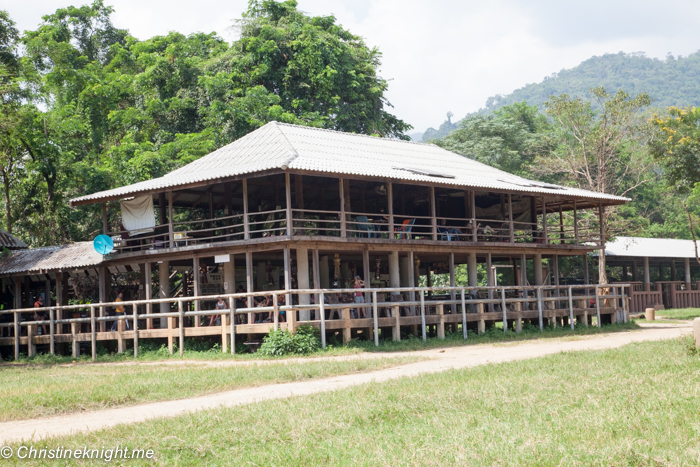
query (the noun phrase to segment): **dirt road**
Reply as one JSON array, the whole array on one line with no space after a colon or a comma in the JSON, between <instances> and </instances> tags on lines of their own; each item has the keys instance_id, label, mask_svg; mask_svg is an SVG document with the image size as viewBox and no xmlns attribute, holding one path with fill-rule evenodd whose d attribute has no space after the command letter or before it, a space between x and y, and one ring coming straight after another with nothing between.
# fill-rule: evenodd
<instances>
[{"instance_id":1,"label":"dirt road","mask_svg":"<svg viewBox=\"0 0 700 467\"><path fill-rule=\"evenodd\" d=\"M454 369L533 358L566 351L598 350L618 347L635 342L676 338L692 331L691 324L641 324L642 330L581 337L576 339L566 338L504 344L468 346L390 354L427 356L431 359L367 373L346 375L294 383L279 384L235 390L187 399L152 403L135 406L64 415L47 418L15 421L0 423L0 445L23 440L36 440L61 435L91 431L126 423L135 423L154 418L175 416L195 411L248 404L273 399L312 394L370 382L378 382ZM329 358L380 358L387 354L371 354L356 356Z\"/></svg>"}]
</instances>

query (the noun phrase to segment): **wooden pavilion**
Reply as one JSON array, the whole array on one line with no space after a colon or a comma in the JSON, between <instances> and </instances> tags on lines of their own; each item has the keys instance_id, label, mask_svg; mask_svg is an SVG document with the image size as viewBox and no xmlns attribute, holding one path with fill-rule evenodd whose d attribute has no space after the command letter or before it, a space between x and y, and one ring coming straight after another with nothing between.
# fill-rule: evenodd
<instances>
[{"instance_id":1,"label":"wooden pavilion","mask_svg":"<svg viewBox=\"0 0 700 467\"><path fill-rule=\"evenodd\" d=\"M271 122L242 138L160 178L76 198L70 206L101 203L104 233L114 239L115 251L88 269L98 275L99 303L92 307L92 338L116 339L107 329L109 305L115 299L114 274L139 274L139 284L126 294L135 312L146 317L141 324L133 318L141 337L166 338L171 346L175 327L181 335L196 336L216 332L251 336L303 321L322 327L325 333L340 332L344 340L360 335L377 337L366 320L373 320L378 331L376 307L385 307L384 319L395 319L392 338L400 338L404 326L415 330L418 305L428 299L429 305L420 304L421 313L455 315L454 320L439 318L440 322L480 331L503 318L504 328L519 327L524 319L548 319L550 323L575 322L572 286L589 285L587 254L605 246L599 220L606 206L626 203L626 198L529 180L485 165L432 145ZM10 269L0 260L0 276L14 294L14 309L21 310L36 284L60 299L50 307L53 315L69 308L57 274L66 268L43 272L39 281L32 281L30 270ZM220 296L230 297L236 320L207 326L199 319ZM580 277L563 277L558 268L562 256L579 262ZM603 321L621 319L622 287L613 306L603 308ZM578 319L588 315L595 300L577 298ZM465 264L469 283L460 290L456 284L455 269ZM364 282L364 291L331 292L353 287L357 275ZM326 315L333 307L343 310L335 324ZM363 294L364 304L343 305L343 301ZM541 293L551 301L543 306ZM87 308L83 308L83 324L87 319ZM460 312L480 315L458 317Z\"/></svg>"}]
</instances>

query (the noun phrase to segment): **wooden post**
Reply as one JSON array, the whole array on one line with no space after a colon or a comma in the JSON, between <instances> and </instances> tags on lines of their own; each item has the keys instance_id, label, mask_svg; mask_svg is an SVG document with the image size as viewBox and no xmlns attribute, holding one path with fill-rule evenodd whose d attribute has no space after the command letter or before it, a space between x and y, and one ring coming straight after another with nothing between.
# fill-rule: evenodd
<instances>
[{"instance_id":1,"label":"wooden post","mask_svg":"<svg viewBox=\"0 0 700 467\"><path fill-rule=\"evenodd\" d=\"M343 238L347 237L347 227L345 211L346 211L345 203L345 199L344 180L341 178L339 178L339 186L340 208L340 213L341 235Z\"/></svg>"},{"instance_id":2,"label":"wooden post","mask_svg":"<svg viewBox=\"0 0 700 467\"><path fill-rule=\"evenodd\" d=\"M478 233L476 217L475 193L476 191L470 191L471 203L471 207L472 229L472 238L474 242L478 242Z\"/></svg>"},{"instance_id":3,"label":"wooden post","mask_svg":"<svg viewBox=\"0 0 700 467\"><path fill-rule=\"evenodd\" d=\"M377 297L377 293L375 289L372 293L373 311L374 338L375 342L375 346L379 346L378 323L378 314Z\"/></svg>"},{"instance_id":4,"label":"wooden post","mask_svg":"<svg viewBox=\"0 0 700 467\"><path fill-rule=\"evenodd\" d=\"M574 320L573 301L572 288L570 285L568 288L568 297L570 316L570 326L573 331L575 327L574 324Z\"/></svg>"},{"instance_id":5,"label":"wooden post","mask_svg":"<svg viewBox=\"0 0 700 467\"><path fill-rule=\"evenodd\" d=\"M342 331L343 343L348 343L351 339L351 323L350 308L341 308L341 315L343 322L343 327Z\"/></svg>"},{"instance_id":6,"label":"wooden post","mask_svg":"<svg viewBox=\"0 0 700 467\"><path fill-rule=\"evenodd\" d=\"M563 221L563 214L562 205L560 202L559 209L560 230L560 245L565 243L565 237Z\"/></svg>"},{"instance_id":7,"label":"wooden post","mask_svg":"<svg viewBox=\"0 0 700 467\"><path fill-rule=\"evenodd\" d=\"M394 319L394 324L392 328L392 341L401 341L400 326L400 311L399 306L392 306L392 316Z\"/></svg>"},{"instance_id":8,"label":"wooden post","mask_svg":"<svg viewBox=\"0 0 700 467\"><path fill-rule=\"evenodd\" d=\"M15 361L19 360L20 348L20 330L19 317L19 313L15 311L13 314L14 322L14 339Z\"/></svg>"},{"instance_id":9,"label":"wooden post","mask_svg":"<svg viewBox=\"0 0 700 467\"><path fill-rule=\"evenodd\" d=\"M184 315L183 302L182 300L178 300L179 335L179 352L180 356L183 356L184 350Z\"/></svg>"},{"instance_id":10,"label":"wooden post","mask_svg":"<svg viewBox=\"0 0 700 467\"><path fill-rule=\"evenodd\" d=\"M466 303L465 290L463 287L460 292L461 292L462 317L463 334L463 338L466 340L468 337L467 323L466 316Z\"/></svg>"},{"instance_id":11,"label":"wooden post","mask_svg":"<svg viewBox=\"0 0 700 467\"><path fill-rule=\"evenodd\" d=\"M97 355L96 348L96 311L94 306L91 306L90 309L91 331L91 350L92 362L96 361L96 353Z\"/></svg>"},{"instance_id":12,"label":"wooden post","mask_svg":"<svg viewBox=\"0 0 700 467\"><path fill-rule=\"evenodd\" d=\"M424 292L422 289L419 291L420 295L420 309L421 317L422 337L424 342L427 341L426 323L425 318L425 301Z\"/></svg>"},{"instance_id":13,"label":"wooden post","mask_svg":"<svg viewBox=\"0 0 700 467\"><path fill-rule=\"evenodd\" d=\"M365 247L363 250L363 271L365 288L371 288L371 279L369 250ZM371 295L371 292L365 292L364 297L365 303L369 303ZM362 314L366 315L366 308L362 310Z\"/></svg>"},{"instance_id":14,"label":"wooden post","mask_svg":"<svg viewBox=\"0 0 700 467\"><path fill-rule=\"evenodd\" d=\"M287 233L285 233L289 236L293 236L292 216L291 197L291 182L289 173L285 173L285 184L286 206L286 213Z\"/></svg>"},{"instance_id":15,"label":"wooden post","mask_svg":"<svg viewBox=\"0 0 700 467\"><path fill-rule=\"evenodd\" d=\"M246 250L246 292L251 294L254 290L253 271L253 264L252 253L250 250ZM252 296L248 296L246 302L247 300L247 308L254 308L254 300ZM248 312L248 324L253 324L254 320L254 313ZM286 265L289 257L285 256L285 272L286 270Z\"/></svg>"},{"instance_id":16,"label":"wooden post","mask_svg":"<svg viewBox=\"0 0 700 467\"><path fill-rule=\"evenodd\" d=\"M242 179L242 191L243 213L244 235L244 239L246 240L250 239L250 224L248 210L249 209L248 202L248 189L247 179Z\"/></svg>"},{"instance_id":17,"label":"wooden post","mask_svg":"<svg viewBox=\"0 0 700 467\"><path fill-rule=\"evenodd\" d=\"M120 319L118 320L117 321L117 351L119 354L124 353L124 337L123 339L124 325L125 321ZM117 317L119 316L118 314Z\"/></svg>"},{"instance_id":18,"label":"wooden post","mask_svg":"<svg viewBox=\"0 0 700 467\"><path fill-rule=\"evenodd\" d=\"M480 303L477 304L477 313L479 314L479 318L477 332L480 336L481 335L485 333L485 322L483 314L484 314L484 304L480 302Z\"/></svg>"},{"instance_id":19,"label":"wooden post","mask_svg":"<svg viewBox=\"0 0 700 467\"><path fill-rule=\"evenodd\" d=\"M174 321L174 317L167 317L167 342L169 354L172 355L173 353L173 335Z\"/></svg>"},{"instance_id":20,"label":"wooden post","mask_svg":"<svg viewBox=\"0 0 700 467\"><path fill-rule=\"evenodd\" d=\"M325 320L325 295L322 291L319 295L319 301L318 306L319 304L320 322L320 329L322 348L326 348L326 343ZM277 304L276 298L278 297L274 296L276 306L276 302Z\"/></svg>"},{"instance_id":21,"label":"wooden post","mask_svg":"<svg viewBox=\"0 0 700 467\"><path fill-rule=\"evenodd\" d=\"M49 311L50 325L50 354L54 355L55 353L55 311L52 307Z\"/></svg>"},{"instance_id":22,"label":"wooden post","mask_svg":"<svg viewBox=\"0 0 700 467\"><path fill-rule=\"evenodd\" d=\"M507 316L507 310L505 294L505 287L501 287L501 296L502 316L504 333L508 333Z\"/></svg>"},{"instance_id":23,"label":"wooden post","mask_svg":"<svg viewBox=\"0 0 700 467\"><path fill-rule=\"evenodd\" d=\"M543 244L548 244L549 242L548 236L547 221L547 211L546 200L543 196L542 199L542 204L543 226Z\"/></svg>"},{"instance_id":24,"label":"wooden post","mask_svg":"<svg viewBox=\"0 0 700 467\"><path fill-rule=\"evenodd\" d=\"M193 288L194 286L193 294L196 298L201 295L201 286L200 269L199 258L195 255L193 258ZM201 316L194 316L194 327L200 327L201 323ZM195 299L194 302L194 311L200 311L200 301ZM185 296L184 292L182 296Z\"/></svg>"},{"instance_id":25,"label":"wooden post","mask_svg":"<svg viewBox=\"0 0 700 467\"><path fill-rule=\"evenodd\" d=\"M433 186L430 186L429 192L430 200L431 228L432 226L432 238L435 242L438 239L437 234L437 218L435 196L435 190Z\"/></svg>"},{"instance_id":26,"label":"wooden post","mask_svg":"<svg viewBox=\"0 0 700 467\"><path fill-rule=\"evenodd\" d=\"M72 358L79 358L80 352L79 341L77 340L78 328L78 323L72 322L71 325L72 350Z\"/></svg>"},{"instance_id":27,"label":"wooden post","mask_svg":"<svg viewBox=\"0 0 700 467\"><path fill-rule=\"evenodd\" d=\"M388 211L387 209L389 219L388 232L389 233L388 237L391 239L395 238L394 234L395 224L393 206L393 183L389 182L387 184L387 195Z\"/></svg>"},{"instance_id":28,"label":"wooden post","mask_svg":"<svg viewBox=\"0 0 700 467\"><path fill-rule=\"evenodd\" d=\"M38 326L32 325L27 325L27 356L32 359L36 354L36 345L34 340L34 336Z\"/></svg>"},{"instance_id":29,"label":"wooden post","mask_svg":"<svg viewBox=\"0 0 700 467\"><path fill-rule=\"evenodd\" d=\"M456 282L455 281L455 265L454 252L451 251L449 255L449 263L450 287L455 287ZM456 297L456 293L454 289L450 290L450 295L451 301L455 301ZM453 303L451 306L451 313L454 314L456 313L457 305Z\"/></svg>"},{"instance_id":30,"label":"wooden post","mask_svg":"<svg viewBox=\"0 0 700 467\"><path fill-rule=\"evenodd\" d=\"M514 238L514 222L513 218L512 199L512 195L508 193L508 206L509 212L508 210L509 219L510 241L511 244L514 244L515 239Z\"/></svg>"},{"instance_id":31,"label":"wooden post","mask_svg":"<svg viewBox=\"0 0 700 467\"><path fill-rule=\"evenodd\" d=\"M290 291L292 287L292 274L290 260L291 262L291 254L289 246L284 246L284 271L285 289L287 292L285 298L285 303L288 308L286 312L287 318L287 329L291 332L295 332L296 326L296 310L291 309L293 305L292 298Z\"/></svg>"},{"instance_id":32,"label":"wooden post","mask_svg":"<svg viewBox=\"0 0 700 467\"><path fill-rule=\"evenodd\" d=\"M599 286L597 285L595 286L596 306L597 325L599 328L603 325L601 323L600 308L600 299Z\"/></svg>"},{"instance_id":33,"label":"wooden post","mask_svg":"<svg viewBox=\"0 0 700 467\"><path fill-rule=\"evenodd\" d=\"M230 315L229 319L230 333L230 340L231 354L234 355L235 353L235 311L236 301L231 295L229 298L229 305ZM274 296L276 301L277 295L276 297L276 293Z\"/></svg>"},{"instance_id":34,"label":"wooden post","mask_svg":"<svg viewBox=\"0 0 700 467\"><path fill-rule=\"evenodd\" d=\"M149 301L147 302L145 307L146 311L146 314L152 314L152 304L150 301L152 298L152 266L150 262L146 261L144 265L144 274L145 278L144 283L145 299ZM153 318L147 318L146 323L147 330L153 328Z\"/></svg>"},{"instance_id":35,"label":"wooden post","mask_svg":"<svg viewBox=\"0 0 700 467\"><path fill-rule=\"evenodd\" d=\"M437 311L439 318L439 322L437 326L437 335L438 339L444 340L445 338L444 315L444 307L442 304L438 304L440 305L437 305Z\"/></svg>"},{"instance_id":36,"label":"wooden post","mask_svg":"<svg viewBox=\"0 0 700 467\"><path fill-rule=\"evenodd\" d=\"M537 291L537 303L538 315L540 331L544 331L543 320L543 307L542 294L542 290L541 286L538 286Z\"/></svg>"},{"instance_id":37,"label":"wooden post","mask_svg":"<svg viewBox=\"0 0 700 467\"><path fill-rule=\"evenodd\" d=\"M138 313L137 306L135 303L132 308L133 312L133 327L132 325L133 335L134 356L135 360L138 356L138 347L139 343L138 328Z\"/></svg>"},{"instance_id":38,"label":"wooden post","mask_svg":"<svg viewBox=\"0 0 700 467\"><path fill-rule=\"evenodd\" d=\"M103 303L108 302L109 274L109 272L107 268L101 265L98 269L99 302ZM101 306L99 310L99 316L102 318L106 316L106 307ZM106 324L105 321L100 321L99 327L101 332L105 332L106 328Z\"/></svg>"},{"instance_id":39,"label":"wooden post","mask_svg":"<svg viewBox=\"0 0 700 467\"><path fill-rule=\"evenodd\" d=\"M576 200L573 200L573 206L574 226L575 244L578 245L580 244L579 239L578 223L577 208Z\"/></svg>"},{"instance_id":40,"label":"wooden post","mask_svg":"<svg viewBox=\"0 0 700 467\"><path fill-rule=\"evenodd\" d=\"M173 191L168 191L168 220L169 232L170 248L175 247L174 234L174 219L173 196Z\"/></svg>"}]
</instances>

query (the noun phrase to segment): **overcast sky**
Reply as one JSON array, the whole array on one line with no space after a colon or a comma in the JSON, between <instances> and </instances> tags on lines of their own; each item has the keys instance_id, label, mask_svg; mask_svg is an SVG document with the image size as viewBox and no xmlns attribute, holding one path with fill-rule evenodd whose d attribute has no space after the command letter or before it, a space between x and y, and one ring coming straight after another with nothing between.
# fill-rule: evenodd
<instances>
[{"instance_id":1,"label":"overcast sky","mask_svg":"<svg viewBox=\"0 0 700 467\"><path fill-rule=\"evenodd\" d=\"M575 66L591 56L608 53L644 51L649 56L663 58L669 53L685 56L700 49L700 2L696 0L596 0L574 1L548 0L299 0L299 9L313 15L335 15L339 23L383 52L381 76L390 80L388 98L394 106L394 113L422 132L429 126L437 127L445 118L446 111L452 111L457 119L482 107L489 96L508 93L528 83L538 82L551 73ZM175 30L184 33L215 31L228 40L236 39L229 27L247 7L248 0L105 0L106 4L115 6L114 24L141 39ZM0 9L7 9L21 30L37 28L42 16L64 6L85 4L91 0L0 0Z\"/></svg>"}]
</instances>

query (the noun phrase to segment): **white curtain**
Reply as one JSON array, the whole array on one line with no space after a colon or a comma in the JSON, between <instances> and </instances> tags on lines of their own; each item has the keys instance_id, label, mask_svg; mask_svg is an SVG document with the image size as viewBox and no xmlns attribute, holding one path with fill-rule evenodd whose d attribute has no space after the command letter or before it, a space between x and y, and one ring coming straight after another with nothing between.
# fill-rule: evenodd
<instances>
[{"instance_id":1,"label":"white curtain","mask_svg":"<svg viewBox=\"0 0 700 467\"><path fill-rule=\"evenodd\" d=\"M130 235L137 235L154 231L156 224L153 203L153 199L151 195L137 197L132 199L120 201L122 222L124 229L128 231Z\"/></svg>"}]
</instances>

